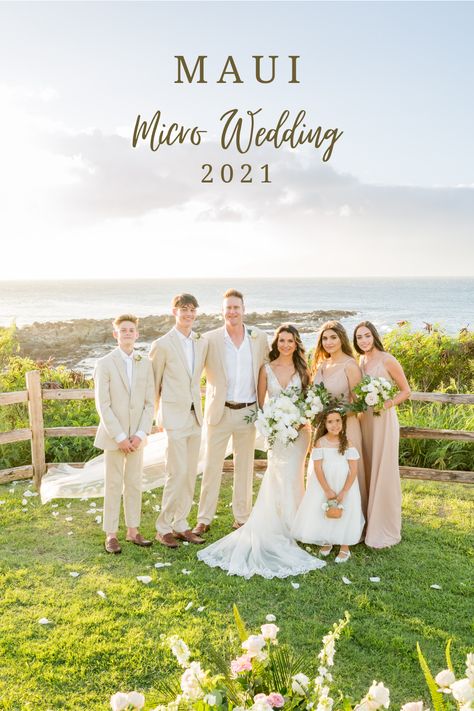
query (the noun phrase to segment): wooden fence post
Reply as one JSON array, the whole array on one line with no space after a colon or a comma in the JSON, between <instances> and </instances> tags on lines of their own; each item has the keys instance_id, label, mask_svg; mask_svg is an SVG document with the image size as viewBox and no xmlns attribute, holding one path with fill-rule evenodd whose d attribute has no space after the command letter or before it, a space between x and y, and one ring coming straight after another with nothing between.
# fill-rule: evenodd
<instances>
[{"instance_id":1,"label":"wooden fence post","mask_svg":"<svg viewBox=\"0 0 474 711\"><path fill-rule=\"evenodd\" d=\"M26 383L28 394L28 402L29 422L32 436L31 443L31 450L33 470L33 477L36 488L39 489L42 476L46 472L43 413L42 394L39 371L31 371L26 373Z\"/></svg>"}]
</instances>

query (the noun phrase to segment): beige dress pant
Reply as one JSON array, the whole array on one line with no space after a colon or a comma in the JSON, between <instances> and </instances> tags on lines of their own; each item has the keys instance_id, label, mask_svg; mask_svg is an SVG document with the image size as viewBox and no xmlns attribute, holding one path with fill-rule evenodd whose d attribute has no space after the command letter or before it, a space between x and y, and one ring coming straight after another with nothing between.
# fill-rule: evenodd
<instances>
[{"instance_id":1,"label":"beige dress pant","mask_svg":"<svg viewBox=\"0 0 474 711\"><path fill-rule=\"evenodd\" d=\"M167 463L166 468L167 474L163 492L161 512L156 522L156 530L163 535L174 531L182 533L190 528L187 519L193 502L201 439L201 429L193 412L190 412L182 428L166 429L168 440Z\"/></svg>"},{"instance_id":2,"label":"beige dress pant","mask_svg":"<svg viewBox=\"0 0 474 711\"><path fill-rule=\"evenodd\" d=\"M255 409L255 405L237 410L225 407L224 414L220 422L216 425L207 425L207 448L198 513L198 523L210 524L216 512L221 482L223 465L227 446L230 437L232 436L234 471L232 507L234 518L238 523L245 523L250 515L252 504L252 494L254 451L256 431L254 424L246 423L245 418Z\"/></svg>"},{"instance_id":3,"label":"beige dress pant","mask_svg":"<svg viewBox=\"0 0 474 711\"><path fill-rule=\"evenodd\" d=\"M104 450L105 465L104 507L103 516L103 530L107 533L114 533L118 531L121 499L123 493L123 501L126 526L131 529L140 525L142 493L141 486L142 480L143 447L132 453L125 454L120 450Z\"/></svg>"}]
</instances>

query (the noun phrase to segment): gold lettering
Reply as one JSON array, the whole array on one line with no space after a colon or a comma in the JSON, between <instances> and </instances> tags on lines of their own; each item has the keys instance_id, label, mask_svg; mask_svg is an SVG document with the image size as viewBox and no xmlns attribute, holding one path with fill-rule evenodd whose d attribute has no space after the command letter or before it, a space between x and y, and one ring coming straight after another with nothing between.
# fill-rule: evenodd
<instances>
[{"instance_id":1,"label":"gold lettering","mask_svg":"<svg viewBox=\"0 0 474 711\"><path fill-rule=\"evenodd\" d=\"M207 83L204 77L204 60L208 57L205 55L199 55L194 66L192 73L191 74L189 70L185 60L184 56L180 55L175 55L175 57L178 61L178 68L177 66L178 74L178 79L173 83L183 83L183 80L181 78L181 68L183 69L187 79L188 83L192 83L195 75L199 68L199 78L197 83Z\"/></svg>"}]
</instances>

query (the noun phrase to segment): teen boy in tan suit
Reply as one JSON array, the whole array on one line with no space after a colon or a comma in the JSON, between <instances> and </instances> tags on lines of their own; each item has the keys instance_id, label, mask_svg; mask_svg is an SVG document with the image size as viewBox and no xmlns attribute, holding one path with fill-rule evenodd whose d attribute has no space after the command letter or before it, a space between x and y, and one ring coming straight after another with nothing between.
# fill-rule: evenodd
<instances>
[{"instance_id":1,"label":"teen boy in tan suit","mask_svg":"<svg viewBox=\"0 0 474 711\"><path fill-rule=\"evenodd\" d=\"M100 422L95 440L95 446L105 451L105 475L103 529L106 533L105 548L108 553L120 554L121 548L117 537L122 491L127 532L126 539L140 546L150 546L153 542L145 540L138 531L141 515L141 492L143 448L153 423L154 395L153 372L148 359L134 353L134 345L138 337L138 317L124 313L113 321L113 335L119 345L111 353L98 360L94 374L96 407L100 417Z\"/></svg>"},{"instance_id":2,"label":"teen boy in tan suit","mask_svg":"<svg viewBox=\"0 0 474 711\"><path fill-rule=\"evenodd\" d=\"M207 351L207 342L192 330L198 306L197 298L185 293L174 297L172 311L176 321L174 328L152 344L150 354L155 380L155 403L157 411L160 403L162 422L168 436L167 475L164 487L161 511L156 523L157 534L156 539L169 548L177 548L177 539L196 544L204 543L203 539L192 532L187 520L193 501L201 438L201 427L203 419L200 388L200 380Z\"/></svg>"},{"instance_id":3,"label":"teen boy in tan suit","mask_svg":"<svg viewBox=\"0 0 474 711\"><path fill-rule=\"evenodd\" d=\"M223 464L228 441L232 436L234 465L234 479L232 505L234 517L233 528L238 528L248 519L252 505L252 487L255 437L255 425L244 420L256 407L258 375L261 366L268 358L269 347L266 334L259 329L246 327L243 321L244 315L243 295L238 290L230 289L224 294L223 307L225 326L204 334L209 346L205 366L207 382L205 412L207 428L207 450L198 513L198 523L193 532L200 536L208 531L216 511L222 475Z\"/></svg>"}]
</instances>

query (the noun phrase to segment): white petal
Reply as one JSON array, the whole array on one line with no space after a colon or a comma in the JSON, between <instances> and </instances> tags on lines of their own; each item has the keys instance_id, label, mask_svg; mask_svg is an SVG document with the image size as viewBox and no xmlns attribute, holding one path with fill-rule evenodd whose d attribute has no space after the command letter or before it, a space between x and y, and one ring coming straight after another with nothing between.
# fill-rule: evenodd
<instances>
[{"instance_id":1,"label":"white petal","mask_svg":"<svg viewBox=\"0 0 474 711\"><path fill-rule=\"evenodd\" d=\"M154 564L154 567L158 569L166 566L166 564L162 562L158 562Z\"/></svg>"},{"instance_id":2,"label":"white petal","mask_svg":"<svg viewBox=\"0 0 474 711\"><path fill-rule=\"evenodd\" d=\"M0 503L0 505L3 505L7 502L5 500L1 500Z\"/></svg>"},{"instance_id":3,"label":"white petal","mask_svg":"<svg viewBox=\"0 0 474 711\"><path fill-rule=\"evenodd\" d=\"M94 502L91 502L90 507L92 508L94 508L98 505Z\"/></svg>"},{"instance_id":4,"label":"white petal","mask_svg":"<svg viewBox=\"0 0 474 711\"><path fill-rule=\"evenodd\" d=\"M376 583L380 582L380 577L376 576L368 578L370 581Z\"/></svg>"},{"instance_id":5,"label":"white petal","mask_svg":"<svg viewBox=\"0 0 474 711\"><path fill-rule=\"evenodd\" d=\"M152 577L146 575L144 576L136 576L137 581L141 582L145 584L149 584L152 580Z\"/></svg>"},{"instance_id":6,"label":"white petal","mask_svg":"<svg viewBox=\"0 0 474 711\"><path fill-rule=\"evenodd\" d=\"M80 573L75 571L71 572L70 571L69 575L74 578L75 578L79 577Z\"/></svg>"},{"instance_id":7,"label":"white petal","mask_svg":"<svg viewBox=\"0 0 474 711\"><path fill-rule=\"evenodd\" d=\"M436 584L432 584L431 586L430 584L430 588L432 588L438 590L442 589L440 585Z\"/></svg>"},{"instance_id":8,"label":"white petal","mask_svg":"<svg viewBox=\"0 0 474 711\"><path fill-rule=\"evenodd\" d=\"M291 586L295 589L299 589L300 585L299 583L291 582Z\"/></svg>"},{"instance_id":9,"label":"white petal","mask_svg":"<svg viewBox=\"0 0 474 711\"><path fill-rule=\"evenodd\" d=\"M202 612L205 608L205 606L201 606L197 608L197 610L198 612Z\"/></svg>"},{"instance_id":10,"label":"white petal","mask_svg":"<svg viewBox=\"0 0 474 711\"><path fill-rule=\"evenodd\" d=\"M59 512L58 511L54 511L53 513L52 511L52 516L55 517L59 516Z\"/></svg>"},{"instance_id":11,"label":"white petal","mask_svg":"<svg viewBox=\"0 0 474 711\"><path fill-rule=\"evenodd\" d=\"M97 593L101 598L106 599L107 596L106 595L102 590L98 590Z\"/></svg>"},{"instance_id":12,"label":"white petal","mask_svg":"<svg viewBox=\"0 0 474 711\"><path fill-rule=\"evenodd\" d=\"M24 491L24 496L27 497L33 497L38 496L38 493L32 491L28 489Z\"/></svg>"},{"instance_id":13,"label":"white petal","mask_svg":"<svg viewBox=\"0 0 474 711\"><path fill-rule=\"evenodd\" d=\"M71 516L67 516L69 517L65 517L65 521L69 521L67 522L73 521L73 517Z\"/></svg>"},{"instance_id":14,"label":"white petal","mask_svg":"<svg viewBox=\"0 0 474 711\"><path fill-rule=\"evenodd\" d=\"M68 536L73 535L73 531L69 531L67 534Z\"/></svg>"},{"instance_id":15,"label":"white petal","mask_svg":"<svg viewBox=\"0 0 474 711\"><path fill-rule=\"evenodd\" d=\"M186 605L185 610L186 611L190 610L193 606L194 603L192 601L190 602Z\"/></svg>"},{"instance_id":16,"label":"white petal","mask_svg":"<svg viewBox=\"0 0 474 711\"><path fill-rule=\"evenodd\" d=\"M182 574L188 575L191 574L191 571L186 569L183 569L181 570Z\"/></svg>"},{"instance_id":17,"label":"white petal","mask_svg":"<svg viewBox=\"0 0 474 711\"><path fill-rule=\"evenodd\" d=\"M21 500L23 501L21 502L23 506L26 506L28 503L27 499L25 498Z\"/></svg>"},{"instance_id":18,"label":"white petal","mask_svg":"<svg viewBox=\"0 0 474 711\"><path fill-rule=\"evenodd\" d=\"M71 505L73 504L70 503L69 502L66 506L67 509L71 508Z\"/></svg>"},{"instance_id":19,"label":"white petal","mask_svg":"<svg viewBox=\"0 0 474 711\"><path fill-rule=\"evenodd\" d=\"M38 623L42 625L52 624L52 621L44 617L38 620Z\"/></svg>"},{"instance_id":20,"label":"white petal","mask_svg":"<svg viewBox=\"0 0 474 711\"><path fill-rule=\"evenodd\" d=\"M51 508L58 508L59 505L56 503L54 504L53 505L52 503Z\"/></svg>"},{"instance_id":21,"label":"white petal","mask_svg":"<svg viewBox=\"0 0 474 711\"><path fill-rule=\"evenodd\" d=\"M347 585L353 584L352 583L347 577L343 576L342 579L343 583Z\"/></svg>"},{"instance_id":22,"label":"white petal","mask_svg":"<svg viewBox=\"0 0 474 711\"><path fill-rule=\"evenodd\" d=\"M99 515L94 518L96 519L94 519L97 524L100 524L102 521L102 517L103 516Z\"/></svg>"},{"instance_id":23,"label":"white petal","mask_svg":"<svg viewBox=\"0 0 474 711\"><path fill-rule=\"evenodd\" d=\"M265 619L269 622L275 622L276 620L276 616L272 614L268 614Z\"/></svg>"}]
</instances>

